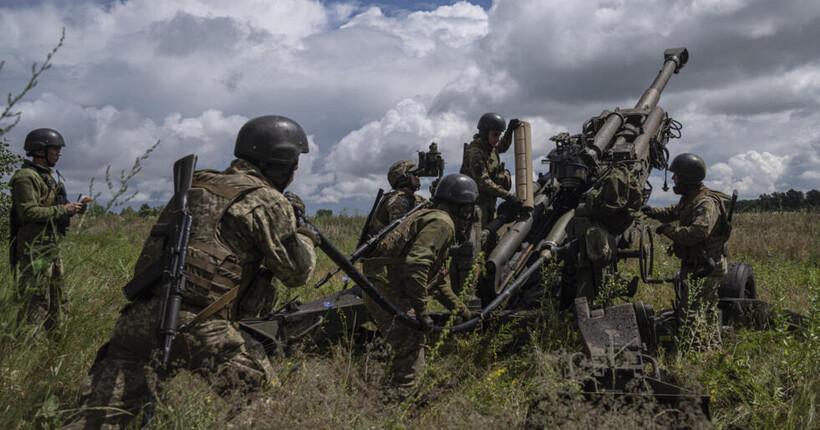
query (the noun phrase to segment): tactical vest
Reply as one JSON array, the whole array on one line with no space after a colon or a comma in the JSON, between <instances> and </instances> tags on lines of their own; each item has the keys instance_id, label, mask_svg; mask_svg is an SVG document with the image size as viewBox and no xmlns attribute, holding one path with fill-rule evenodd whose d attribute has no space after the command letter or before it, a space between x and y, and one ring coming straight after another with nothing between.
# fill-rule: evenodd
<instances>
[{"instance_id":1,"label":"tactical vest","mask_svg":"<svg viewBox=\"0 0 820 430\"><path fill-rule=\"evenodd\" d=\"M437 209L421 209L412 214L403 222L385 236L377 245L371 255L379 257L367 258L368 264L385 265L390 265L403 263L410 248L410 245L419 232L419 225L416 221L426 215L444 211ZM443 252L444 258L447 256L447 252Z\"/></svg>"},{"instance_id":2,"label":"tactical vest","mask_svg":"<svg viewBox=\"0 0 820 430\"><path fill-rule=\"evenodd\" d=\"M205 308L236 287L246 278L251 277L252 273L243 274L243 265L250 262L242 262L232 250L220 241L217 234L218 228L226 212L231 205L248 193L266 185L262 180L240 174L223 174L213 170L195 171L191 188L188 194L188 209L193 219L185 261L186 287L183 297L183 302L193 306ZM136 269L146 265L143 259L148 258L155 260L162 246L160 238L151 238L146 245ZM262 261L250 270L255 273ZM157 223L163 223L166 216L161 216ZM171 211L167 211L167 216L172 216Z\"/></svg>"},{"instance_id":3,"label":"tactical vest","mask_svg":"<svg viewBox=\"0 0 820 430\"><path fill-rule=\"evenodd\" d=\"M424 199L414 193L407 194L407 192L400 190L393 190L384 195L378 205L374 213L369 231L370 236L374 235L380 231L394 220L390 218L390 206L396 203L394 200L400 198L412 200L409 204L407 209L408 211L424 201Z\"/></svg>"},{"instance_id":4,"label":"tactical vest","mask_svg":"<svg viewBox=\"0 0 820 430\"><path fill-rule=\"evenodd\" d=\"M48 190L45 197L40 202L41 206L64 206L67 202L67 197L66 190L63 184L55 182L49 173L40 170L30 165L24 165L21 169L31 169L41 178L46 185ZM19 259L19 253L23 250L19 249L27 244L22 243L18 243L18 236L24 225L17 212L17 208L13 200L9 215L9 249L10 265L15 266ZM68 215L54 220L54 227L59 235L66 235L66 230L70 223ZM47 225L45 233L42 238L49 242L52 235ZM34 232L30 232L25 236L30 236Z\"/></svg>"},{"instance_id":5,"label":"tactical vest","mask_svg":"<svg viewBox=\"0 0 820 430\"><path fill-rule=\"evenodd\" d=\"M723 199L731 198L723 193L706 188L701 192L707 197L715 201L720 212L715 227L704 242L693 246L675 245L673 248L675 255L682 259L685 264L695 265L710 258L717 262L724 256L725 246L731 235L732 227L728 220L727 211ZM690 204L687 204L680 208L679 218L684 226L689 224L694 216L698 206L696 203L700 200L701 194L693 198Z\"/></svg>"}]
</instances>

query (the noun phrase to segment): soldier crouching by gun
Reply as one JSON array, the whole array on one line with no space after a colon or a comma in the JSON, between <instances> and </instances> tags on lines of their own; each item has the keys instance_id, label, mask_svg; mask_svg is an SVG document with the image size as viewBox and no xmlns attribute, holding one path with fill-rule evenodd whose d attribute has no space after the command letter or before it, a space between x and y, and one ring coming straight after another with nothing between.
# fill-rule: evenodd
<instances>
[{"instance_id":1,"label":"soldier crouching by gun","mask_svg":"<svg viewBox=\"0 0 820 430\"><path fill-rule=\"evenodd\" d=\"M239 130L234 153L237 157L225 171L203 170L187 174L190 192L177 184L185 182L185 173L175 176L175 197L162 213L137 262L134 279L123 289L131 302L123 308L109 340L99 351L90 372L81 382L78 394L79 411L65 428L125 427L144 408L144 422L149 425L153 409L155 381L166 379L182 368L207 379L219 395L252 393L275 378L262 344L236 329L233 321L270 311L274 304L278 280L288 287L302 286L315 269L315 234L305 227L297 227L294 210L305 210L299 198L283 191L292 182L300 153L308 153L307 137L301 127L291 119L279 116L262 116L249 121ZM187 210L192 220L189 235L177 234L186 228L177 224L178 214ZM184 268L181 274L167 263L169 254L180 251ZM155 372L149 371L149 363L154 364ZM261 295L266 303L255 302ZM175 279L183 282L175 289Z\"/></svg>"},{"instance_id":2,"label":"soldier crouching by gun","mask_svg":"<svg viewBox=\"0 0 820 430\"><path fill-rule=\"evenodd\" d=\"M666 236L672 240L674 254L681 259L681 268L675 286L674 312L680 327L692 319L692 314L700 310L705 310L705 315L716 316L718 299L718 289L727 272L725 246L731 234L731 227L723 199L730 196L709 189L702 183L706 175L706 164L699 156L689 153L683 153L674 158L669 168L673 175L674 186L673 191L681 196L679 203L665 208L653 208L646 206L641 208L643 213L664 223L657 228L655 232ZM674 221L679 221L678 228L667 224ZM700 288L693 288L693 283L698 283Z\"/></svg>"},{"instance_id":3,"label":"soldier crouching by gun","mask_svg":"<svg viewBox=\"0 0 820 430\"><path fill-rule=\"evenodd\" d=\"M433 208L417 210L383 238L372 254L379 257L366 259L363 266L364 274L387 300L403 312L419 321L422 327L431 330L434 322L427 313L426 299L429 291L440 302L456 314L459 322L468 320L475 316L452 291L445 268L449 247L453 244L456 232L466 230L473 221L475 201L478 195L478 190L473 180L462 174L453 174L444 177L438 184L433 200ZM388 397L392 400L401 400L412 395L424 366L424 347L425 333L404 325L376 303L369 295L364 295L364 303L376 322L379 330L393 350L393 358L389 379Z\"/></svg>"},{"instance_id":4,"label":"soldier crouching by gun","mask_svg":"<svg viewBox=\"0 0 820 430\"><path fill-rule=\"evenodd\" d=\"M64 293L64 282L62 261L58 246L59 239L65 235L72 216L85 212L85 203L67 201L65 186L58 171L52 171L62 154L65 142L61 134L55 130L41 127L30 132L24 141L24 150L33 160L26 160L9 181L12 199L10 218L9 257L12 270L19 269L18 283L18 293L25 302L24 311L28 324L43 324L49 330L53 330L68 311L68 298ZM52 175L56 172L57 181Z\"/></svg>"}]
</instances>

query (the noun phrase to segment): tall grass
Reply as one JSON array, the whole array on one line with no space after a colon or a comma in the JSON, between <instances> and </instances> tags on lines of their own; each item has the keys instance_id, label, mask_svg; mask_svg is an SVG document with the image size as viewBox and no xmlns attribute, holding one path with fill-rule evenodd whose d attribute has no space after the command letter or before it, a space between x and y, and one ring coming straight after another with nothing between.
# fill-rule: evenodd
<instances>
[{"instance_id":1,"label":"tall grass","mask_svg":"<svg viewBox=\"0 0 820 430\"><path fill-rule=\"evenodd\" d=\"M156 428L223 428L229 423L238 428L414 428L519 427L575 428L632 426L661 427L733 426L759 428L820 428L817 414L820 389L820 280L818 264L818 214L791 213L787 214L738 214L731 243L733 261L742 260L754 265L760 293L781 308L789 308L814 318L804 331L789 332L782 323L774 330L759 332L740 330L723 339L722 347L662 357L662 364L675 381L693 390L713 395L713 423L686 421L686 415L649 406L614 402L604 405L585 400L567 372L570 355L581 350L571 317L553 312L547 296L537 319L516 320L483 332L450 337L433 343L417 399L400 404L385 404L379 384L386 371L386 351L376 343L361 349L345 339L321 354L305 353L272 359L279 380L246 406L241 399L220 399L202 380L184 372L168 383L157 413ZM59 426L73 410L76 386L91 364L97 349L106 341L124 299L119 288L131 278L135 261L154 219L105 217L87 222L82 232L70 232L61 246L72 310L57 336L17 324L13 286L6 261L0 262L0 428L30 428ZM364 218L360 217L321 217L314 222L345 253L353 251ZM336 290L343 284L342 274L318 291L311 284L335 266L319 251L319 260L314 279L305 288L283 289L282 298L298 295L304 302ZM658 308L667 308L673 295L671 286L641 286L637 298ZM679 262L663 255L658 245L658 271L670 276ZM624 278L637 269L626 263Z\"/></svg>"}]
</instances>

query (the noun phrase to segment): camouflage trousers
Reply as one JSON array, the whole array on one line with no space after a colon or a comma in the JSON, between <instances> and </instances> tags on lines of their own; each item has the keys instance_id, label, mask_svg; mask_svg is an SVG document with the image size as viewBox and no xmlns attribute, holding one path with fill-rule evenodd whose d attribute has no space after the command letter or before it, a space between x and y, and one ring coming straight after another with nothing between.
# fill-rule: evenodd
<instances>
[{"instance_id":1,"label":"camouflage trousers","mask_svg":"<svg viewBox=\"0 0 820 430\"><path fill-rule=\"evenodd\" d=\"M398 390L399 397L411 394L424 368L425 358L424 349L425 335L420 331L403 324L373 301L368 294L363 294L363 302L375 321L386 342L391 347L393 355L389 379L389 383ZM385 295L387 300L411 317L415 317L415 312L407 300L387 294L386 295L384 287L377 282L373 284Z\"/></svg>"},{"instance_id":2,"label":"camouflage trousers","mask_svg":"<svg viewBox=\"0 0 820 430\"><path fill-rule=\"evenodd\" d=\"M151 356L157 344L156 325L158 299L133 302L125 307L115 325L109 342L100 349L88 375L81 381L77 396L79 410L64 428L73 429L117 429L125 427L144 407L149 397L149 385L152 377ZM159 377L160 384L179 369L185 369L207 380L216 393L224 397L231 395L243 396L254 393L274 378L273 370L261 343L235 328L230 321L213 316L202 322L176 334L172 345L170 365ZM179 317L180 326L192 320L197 312L183 304Z\"/></svg>"},{"instance_id":3,"label":"camouflage trousers","mask_svg":"<svg viewBox=\"0 0 820 430\"><path fill-rule=\"evenodd\" d=\"M675 301L673 306L676 318L681 323L692 320L698 314L702 314L709 318L713 318L717 315L718 291L720 284L727 272L727 260L723 258L717 262L713 271L707 277L697 277L693 275L694 269L684 265L680 270L678 282L675 283Z\"/></svg>"},{"instance_id":4,"label":"camouflage trousers","mask_svg":"<svg viewBox=\"0 0 820 430\"><path fill-rule=\"evenodd\" d=\"M69 303L68 298L64 291L64 272L60 252L56 245L49 245L38 250L37 249L18 251L19 258L17 284L18 296L23 304L21 319L32 325L42 325L50 331L58 327L60 322L69 314Z\"/></svg>"}]
</instances>

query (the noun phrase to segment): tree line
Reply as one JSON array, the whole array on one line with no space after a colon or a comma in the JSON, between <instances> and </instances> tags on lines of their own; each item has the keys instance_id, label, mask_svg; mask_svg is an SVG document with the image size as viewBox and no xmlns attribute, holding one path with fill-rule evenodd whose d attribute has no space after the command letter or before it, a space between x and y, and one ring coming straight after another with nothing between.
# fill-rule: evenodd
<instances>
[{"instance_id":1,"label":"tree line","mask_svg":"<svg viewBox=\"0 0 820 430\"><path fill-rule=\"evenodd\" d=\"M785 192L776 191L770 194L761 194L758 199L744 200L738 200L736 204L735 210L739 212L762 212L785 211L798 211L809 210L814 211L820 209L820 191L813 189L805 193L798 190L790 189Z\"/></svg>"}]
</instances>

